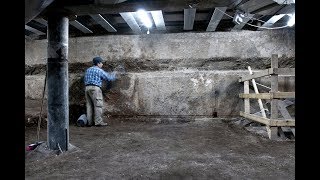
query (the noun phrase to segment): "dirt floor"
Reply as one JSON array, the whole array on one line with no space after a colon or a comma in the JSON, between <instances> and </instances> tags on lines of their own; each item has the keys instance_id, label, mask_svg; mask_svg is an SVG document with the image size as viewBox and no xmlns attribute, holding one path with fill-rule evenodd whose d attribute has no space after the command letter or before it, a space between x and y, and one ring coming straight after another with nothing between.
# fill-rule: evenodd
<instances>
[{"instance_id":1,"label":"dirt floor","mask_svg":"<svg viewBox=\"0 0 320 180\"><path fill-rule=\"evenodd\" d=\"M74 148L59 155L44 153L38 150L41 146L32 151L26 151L25 174L25 179L295 179L295 141L272 141L265 137L248 131L234 123L234 120L216 119L212 120L200 120L184 123L157 123L135 122L112 123L106 127L78 127L70 124L70 143ZM36 127L25 127L25 145L35 142L37 135ZM40 140L46 141L46 129L41 127Z\"/></svg>"}]
</instances>

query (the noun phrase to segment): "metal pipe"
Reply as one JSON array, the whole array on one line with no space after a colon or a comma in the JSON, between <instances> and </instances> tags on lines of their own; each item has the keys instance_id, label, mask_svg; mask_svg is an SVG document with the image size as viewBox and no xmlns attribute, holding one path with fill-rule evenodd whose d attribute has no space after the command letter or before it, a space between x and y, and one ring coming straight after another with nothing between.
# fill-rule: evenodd
<instances>
[{"instance_id":1,"label":"metal pipe","mask_svg":"<svg viewBox=\"0 0 320 180\"><path fill-rule=\"evenodd\" d=\"M47 63L47 70L48 106L48 132L47 136L48 140L48 145L49 149L54 150L58 150L61 148L62 152L68 150L69 140L69 120L68 79L68 46L69 24L69 18L63 13L59 13L59 11L52 11L48 16L48 45L47 52L48 56Z\"/></svg>"}]
</instances>

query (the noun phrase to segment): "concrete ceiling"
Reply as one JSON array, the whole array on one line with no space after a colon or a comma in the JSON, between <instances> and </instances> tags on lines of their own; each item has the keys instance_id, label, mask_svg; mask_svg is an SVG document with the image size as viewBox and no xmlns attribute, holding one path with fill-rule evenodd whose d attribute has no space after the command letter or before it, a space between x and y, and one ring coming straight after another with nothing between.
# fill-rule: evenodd
<instances>
[{"instance_id":1,"label":"concrete ceiling","mask_svg":"<svg viewBox=\"0 0 320 180\"><path fill-rule=\"evenodd\" d=\"M132 34L145 34L148 30L138 17L136 11L142 8L146 10L148 15L152 22L152 26L149 30L150 34L163 33L202 32L227 31L250 30L254 31L261 30L266 30L278 27L286 26L287 21L291 18L286 14L291 14L295 12L295 7L294 0L201 0L25 0L25 37L29 39L46 39L47 28L46 13L49 10L57 7L67 9L78 18L69 20L69 37ZM284 27L288 29L293 27Z\"/></svg>"}]
</instances>

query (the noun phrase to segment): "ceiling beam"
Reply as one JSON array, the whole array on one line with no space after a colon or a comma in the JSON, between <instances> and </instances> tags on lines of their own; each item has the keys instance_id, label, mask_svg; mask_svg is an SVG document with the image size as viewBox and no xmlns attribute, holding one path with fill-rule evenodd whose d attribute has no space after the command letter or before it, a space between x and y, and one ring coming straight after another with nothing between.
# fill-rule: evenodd
<instances>
[{"instance_id":1,"label":"ceiling beam","mask_svg":"<svg viewBox=\"0 0 320 180\"><path fill-rule=\"evenodd\" d=\"M170 14L166 14L162 13L163 18L164 22L181 21L185 20L184 19L184 17L183 13ZM197 12L196 14L195 21L208 21L208 13L201 13ZM126 23L122 17L120 16L116 16L112 18L114 24L115 23L117 24L122 23ZM224 17L221 19L229 19L229 17ZM150 11L151 13L154 11Z\"/></svg>"},{"instance_id":2,"label":"ceiling beam","mask_svg":"<svg viewBox=\"0 0 320 180\"><path fill-rule=\"evenodd\" d=\"M277 14L291 14L295 13L295 4L289 4L291 5L287 5L277 12Z\"/></svg>"},{"instance_id":3,"label":"ceiling beam","mask_svg":"<svg viewBox=\"0 0 320 180\"><path fill-rule=\"evenodd\" d=\"M265 10L261 9L259 10L254 13L255 14L263 15L264 16L269 15L273 15L283 8L283 5L278 5L276 6L270 7L267 9L263 9Z\"/></svg>"},{"instance_id":4,"label":"ceiling beam","mask_svg":"<svg viewBox=\"0 0 320 180\"><path fill-rule=\"evenodd\" d=\"M25 29L34 33L38 35L44 35L47 34L34 28L27 25L25 25Z\"/></svg>"},{"instance_id":5,"label":"ceiling beam","mask_svg":"<svg viewBox=\"0 0 320 180\"><path fill-rule=\"evenodd\" d=\"M26 24L32 20L42 12L47 6L51 4L54 0L25 0L25 24Z\"/></svg>"},{"instance_id":6,"label":"ceiling beam","mask_svg":"<svg viewBox=\"0 0 320 180\"><path fill-rule=\"evenodd\" d=\"M82 31L82 32L87 34L88 33L93 33L93 32L82 24L76 20L72 21L69 21L69 25L70 24L79 30Z\"/></svg>"},{"instance_id":7,"label":"ceiling beam","mask_svg":"<svg viewBox=\"0 0 320 180\"><path fill-rule=\"evenodd\" d=\"M127 12L123 13L120 13L120 14L122 17L133 31L136 33L140 33L141 31L140 27L137 22L133 16L131 12Z\"/></svg>"},{"instance_id":8,"label":"ceiling beam","mask_svg":"<svg viewBox=\"0 0 320 180\"><path fill-rule=\"evenodd\" d=\"M69 5L65 6L65 8L70 10L74 12L74 13L78 15L97 14L116 14L124 12L134 12L141 8L143 8L147 11L162 10L162 12L171 12L180 11L183 9L189 8L189 5L192 5L192 2L189 0L155 0L151 1L145 1L129 2L125 2L117 4L110 5L104 4L93 4L95 3L84 5L73 5L75 6ZM207 0L203 1L198 1L196 5L193 6L198 9L212 9L216 7L223 7L228 6L238 0Z\"/></svg>"},{"instance_id":9,"label":"ceiling beam","mask_svg":"<svg viewBox=\"0 0 320 180\"><path fill-rule=\"evenodd\" d=\"M295 0L272 0L278 3L279 4L295 4Z\"/></svg>"},{"instance_id":10,"label":"ceiling beam","mask_svg":"<svg viewBox=\"0 0 320 180\"><path fill-rule=\"evenodd\" d=\"M274 4L276 3L272 0L250 0L244 3L237 7L240 9L246 12L247 13L253 13L253 12L258 10L266 6L273 4Z\"/></svg>"},{"instance_id":11,"label":"ceiling beam","mask_svg":"<svg viewBox=\"0 0 320 180\"><path fill-rule=\"evenodd\" d=\"M189 9L184 9L184 28L182 29L187 30L192 30L193 28L196 11L196 8L187 8Z\"/></svg>"},{"instance_id":12,"label":"ceiling beam","mask_svg":"<svg viewBox=\"0 0 320 180\"><path fill-rule=\"evenodd\" d=\"M45 26L47 26L47 21L45 19L41 18L36 18L33 20Z\"/></svg>"},{"instance_id":13,"label":"ceiling beam","mask_svg":"<svg viewBox=\"0 0 320 180\"><path fill-rule=\"evenodd\" d=\"M272 26L273 24L279 20L284 16L287 14L279 14L281 15L276 15L272 17L267 21L260 27L256 30L263 30L264 28L262 27L267 27L267 28Z\"/></svg>"},{"instance_id":14,"label":"ceiling beam","mask_svg":"<svg viewBox=\"0 0 320 180\"><path fill-rule=\"evenodd\" d=\"M99 14L97 14L91 15L93 14L89 15L99 24L105 29L109 32L117 32L117 30L106 20Z\"/></svg>"},{"instance_id":15,"label":"ceiling beam","mask_svg":"<svg viewBox=\"0 0 320 180\"><path fill-rule=\"evenodd\" d=\"M216 7L212 15L211 19L207 27L206 31L215 31L219 23L224 15L225 11L226 11L227 7Z\"/></svg>"},{"instance_id":16,"label":"ceiling beam","mask_svg":"<svg viewBox=\"0 0 320 180\"><path fill-rule=\"evenodd\" d=\"M93 1L97 4L114 4L121 3L127 0L95 0Z\"/></svg>"},{"instance_id":17,"label":"ceiling beam","mask_svg":"<svg viewBox=\"0 0 320 180\"><path fill-rule=\"evenodd\" d=\"M157 30L166 30L165 24L162 12L163 11L159 10L157 11L151 11L151 14L156 26Z\"/></svg>"}]
</instances>

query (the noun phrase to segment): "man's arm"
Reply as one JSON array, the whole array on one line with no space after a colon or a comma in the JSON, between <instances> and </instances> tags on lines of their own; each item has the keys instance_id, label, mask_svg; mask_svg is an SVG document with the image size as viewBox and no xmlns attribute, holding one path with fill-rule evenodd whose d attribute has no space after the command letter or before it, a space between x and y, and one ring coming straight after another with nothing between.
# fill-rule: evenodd
<instances>
[{"instance_id":1,"label":"man's arm","mask_svg":"<svg viewBox=\"0 0 320 180\"><path fill-rule=\"evenodd\" d=\"M109 73L101 69L102 74L102 78L105 80L113 81L116 80L116 74L118 73L115 72Z\"/></svg>"}]
</instances>

